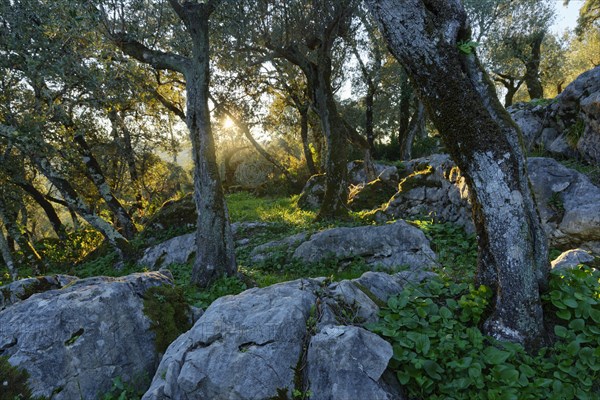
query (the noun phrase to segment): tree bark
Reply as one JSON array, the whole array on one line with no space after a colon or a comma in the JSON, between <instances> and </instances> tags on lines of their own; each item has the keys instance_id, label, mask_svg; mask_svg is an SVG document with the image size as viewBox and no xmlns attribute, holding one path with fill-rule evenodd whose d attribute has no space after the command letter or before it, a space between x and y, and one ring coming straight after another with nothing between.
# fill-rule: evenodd
<instances>
[{"instance_id":1,"label":"tree bark","mask_svg":"<svg viewBox=\"0 0 600 400\"><path fill-rule=\"evenodd\" d=\"M36 202L44 211L54 231L59 239L63 240L67 240L67 234L66 229L52 205L40 191L34 186L28 182L17 180L11 181L16 185L20 187L33 198Z\"/></svg>"},{"instance_id":2,"label":"tree bark","mask_svg":"<svg viewBox=\"0 0 600 400\"><path fill-rule=\"evenodd\" d=\"M541 60L541 47L545 33L538 33L532 40L531 45L531 56L525 61L526 72L525 70L524 80L527 86L528 92L531 99L540 99L544 97L543 89L539 77L539 71Z\"/></svg>"},{"instance_id":3,"label":"tree bark","mask_svg":"<svg viewBox=\"0 0 600 400\"><path fill-rule=\"evenodd\" d=\"M13 260L11 252L7 241L1 229L0 230L0 254L5 263L7 267L12 280L15 281L18 276L18 271Z\"/></svg>"},{"instance_id":4,"label":"tree bark","mask_svg":"<svg viewBox=\"0 0 600 400\"><path fill-rule=\"evenodd\" d=\"M479 252L477 281L490 287L494 290L493 311L484 324L485 331L497 338L521 343L530 348L540 347L545 336L543 317L539 293L546 285L549 268L546 239L527 176L519 130L497 99L493 85L478 61L476 54L463 54L457 47L458 42L470 40L466 15L460 0L366 0L375 16L392 53L406 68L431 118L439 130L446 147L466 178L470 189L474 220L477 232Z\"/></svg>"},{"instance_id":5,"label":"tree bark","mask_svg":"<svg viewBox=\"0 0 600 400\"><path fill-rule=\"evenodd\" d=\"M303 149L303 152L305 157L307 168L311 176L318 174L310 147L308 136L309 129L308 122L308 107L303 107L298 109L301 118L300 123L300 132Z\"/></svg>"},{"instance_id":6,"label":"tree bark","mask_svg":"<svg viewBox=\"0 0 600 400\"><path fill-rule=\"evenodd\" d=\"M123 236L127 239L132 239L137 232L135 225L128 212L114 195L106 180L99 164L92 152L83 134L75 134L74 141L78 146L84 163L87 169L87 176L93 183L96 187L100 195L116 218L118 224L121 228L123 232Z\"/></svg>"},{"instance_id":7,"label":"tree bark","mask_svg":"<svg viewBox=\"0 0 600 400\"><path fill-rule=\"evenodd\" d=\"M410 160L412 157L412 149L415 138L421 132L425 129L425 110L422 102L418 99L416 99L416 108L413 114L407 129L407 133L403 137L404 140L400 142L400 150L401 160Z\"/></svg>"},{"instance_id":8,"label":"tree bark","mask_svg":"<svg viewBox=\"0 0 600 400\"><path fill-rule=\"evenodd\" d=\"M209 93L209 18L214 8L209 3L197 4L185 3L183 13L178 13L185 23L192 38L192 56L190 66L185 70L187 101L187 124L192 142L194 163L194 197L197 209L196 258L192 273L192 282L201 287L206 287L224 274L230 276L237 272L233 239L228 212L220 179L208 107Z\"/></svg>"},{"instance_id":9,"label":"tree bark","mask_svg":"<svg viewBox=\"0 0 600 400\"><path fill-rule=\"evenodd\" d=\"M186 80L186 122L191 138L194 163L194 198L197 210L196 255L191 281L202 288L208 286L222 275L234 275L237 271L233 239L228 213L218 168L208 106L209 94L209 17L221 0L210 0L204 3L185 2L181 4L176 0L168 0L170 5L185 26L192 43L191 56L187 57L176 54L149 49L141 43L130 39L125 32L112 33L111 38L126 54L157 69L166 69L182 73Z\"/></svg>"},{"instance_id":10,"label":"tree bark","mask_svg":"<svg viewBox=\"0 0 600 400\"><path fill-rule=\"evenodd\" d=\"M22 233L21 227L17 225L17 212L11 211L8 204L6 203L5 199L0 197L0 219L4 225L9 235L14 239L25 256L31 264L36 274L45 272L46 268L41 257L26 235Z\"/></svg>"}]
</instances>

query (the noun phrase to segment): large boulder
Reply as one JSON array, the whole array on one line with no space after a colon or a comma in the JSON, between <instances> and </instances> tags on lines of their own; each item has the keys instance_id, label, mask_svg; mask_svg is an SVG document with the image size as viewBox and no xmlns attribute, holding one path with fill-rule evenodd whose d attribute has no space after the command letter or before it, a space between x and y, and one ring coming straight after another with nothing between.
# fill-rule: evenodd
<instances>
[{"instance_id":1,"label":"large boulder","mask_svg":"<svg viewBox=\"0 0 600 400\"><path fill-rule=\"evenodd\" d=\"M140 389L147 387L147 379L153 376L159 356L155 346L155 334L151 329L151 322L144 313L143 294L152 287L173 284L169 276L156 272L151 272L119 278L100 277L78 280L66 287L35 294L0 311L0 356L8 357L10 364L27 370L30 377L28 382L34 396L42 396L52 399L95 399L110 390L114 379L118 377Z\"/></svg>"},{"instance_id":2,"label":"large boulder","mask_svg":"<svg viewBox=\"0 0 600 400\"><path fill-rule=\"evenodd\" d=\"M335 258L343 262L357 258L361 258L369 265L386 267L391 269L395 267L406 267L417 270L430 268L435 265L436 255L431 249L429 241L421 230L403 221L397 221L393 223L376 226L346 227L329 229L310 235L306 233L301 233L279 240L264 244L253 249L250 255L252 262L261 262L276 255L283 257L282 262L287 262L294 258L310 263L316 263L329 258Z\"/></svg>"},{"instance_id":3,"label":"large boulder","mask_svg":"<svg viewBox=\"0 0 600 400\"><path fill-rule=\"evenodd\" d=\"M379 265L386 267L395 267L404 266L413 269L426 269L435 265L436 256L429 246L429 242L421 230L403 221L398 221L394 223L377 226L366 226L347 228L335 228L319 232L311 236L309 240L298 246L294 252L293 257L308 262L318 262L327 258L332 257L344 260L359 257L363 258L368 264Z\"/></svg>"},{"instance_id":4,"label":"large boulder","mask_svg":"<svg viewBox=\"0 0 600 400\"><path fill-rule=\"evenodd\" d=\"M566 87L564 91L551 101L543 102L520 103L508 108L512 117L522 130L526 147L530 150L536 147L540 147L555 154L567 157L579 156L593 165L600 163L600 66L583 73L579 77Z\"/></svg>"},{"instance_id":5,"label":"large boulder","mask_svg":"<svg viewBox=\"0 0 600 400\"><path fill-rule=\"evenodd\" d=\"M59 274L57 275L41 276L32 278L28 278L16 281L4 286L0 287L0 311L3 310L13 304L25 300L34 294L56 289L59 289L78 279L77 277Z\"/></svg>"},{"instance_id":6,"label":"large boulder","mask_svg":"<svg viewBox=\"0 0 600 400\"><path fill-rule=\"evenodd\" d=\"M585 243L600 241L600 188L592 184L586 176L559 163L555 160L547 158L529 158L528 163L528 171L538 206L546 232L552 245L559 248L589 247Z\"/></svg>"},{"instance_id":7,"label":"large boulder","mask_svg":"<svg viewBox=\"0 0 600 400\"><path fill-rule=\"evenodd\" d=\"M301 210L315 210L319 208L323 200L326 182L326 174L318 174L310 177L298 198L297 205Z\"/></svg>"},{"instance_id":8,"label":"large boulder","mask_svg":"<svg viewBox=\"0 0 600 400\"><path fill-rule=\"evenodd\" d=\"M191 329L171 344L161 361L150 388L142 398L145 400L180 399L276 399L295 398L294 393L307 395L312 399L403 399L396 379L386 370L393 353L392 345L362 328L361 321L348 315L353 309L352 299L335 292L339 285L348 285L372 299L377 304L382 304L390 295L398 293L405 284L413 284L425 278L423 274L406 272L403 276L372 273L363 279L327 285L324 279L303 279L262 288L250 289L238 295L220 298L211 305Z\"/></svg>"},{"instance_id":9,"label":"large boulder","mask_svg":"<svg viewBox=\"0 0 600 400\"><path fill-rule=\"evenodd\" d=\"M197 217L196 206L192 194L188 194L178 199L166 201L161 207L145 224L147 230L156 231L163 231L171 228L184 229L192 229L196 226Z\"/></svg>"},{"instance_id":10,"label":"large boulder","mask_svg":"<svg viewBox=\"0 0 600 400\"><path fill-rule=\"evenodd\" d=\"M351 209L356 211L365 210L369 210L380 207L380 206L388 201L397 191L398 187L397 182L393 183L378 178L365 184L353 187L350 192L348 201L348 205Z\"/></svg>"}]
</instances>

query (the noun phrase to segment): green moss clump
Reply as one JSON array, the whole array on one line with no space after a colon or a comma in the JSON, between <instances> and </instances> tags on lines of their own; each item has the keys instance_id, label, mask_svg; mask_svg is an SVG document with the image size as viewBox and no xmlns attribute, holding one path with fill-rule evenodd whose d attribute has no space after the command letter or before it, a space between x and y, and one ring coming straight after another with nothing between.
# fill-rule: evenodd
<instances>
[{"instance_id":1,"label":"green moss clump","mask_svg":"<svg viewBox=\"0 0 600 400\"><path fill-rule=\"evenodd\" d=\"M189 319L189 307L186 301L182 289L167 285L163 285L148 289L144 295L144 313L151 321L151 328L155 333L156 337L155 340L156 348L159 353L164 353L168 346L180 335L190 329L191 325Z\"/></svg>"},{"instance_id":2,"label":"green moss clump","mask_svg":"<svg viewBox=\"0 0 600 400\"><path fill-rule=\"evenodd\" d=\"M441 187L441 183L433 181L428 180L428 177L435 171L431 165L426 165L421 169L417 170L402 180L399 184L399 192L407 192L415 188L420 187Z\"/></svg>"},{"instance_id":3,"label":"green moss clump","mask_svg":"<svg viewBox=\"0 0 600 400\"><path fill-rule=\"evenodd\" d=\"M7 357L0 356L0 400L36 399L32 395L28 383L29 375L27 371L11 365L8 361Z\"/></svg>"},{"instance_id":4,"label":"green moss clump","mask_svg":"<svg viewBox=\"0 0 600 400\"><path fill-rule=\"evenodd\" d=\"M35 281L28 285L24 286L24 290L23 294L19 296L21 300L25 300L33 295L38 293L42 293L51 290L56 289L55 285L45 277L37 277Z\"/></svg>"},{"instance_id":5,"label":"green moss clump","mask_svg":"<svg viewBox=\"0 0 600 400\"><path fill-rule=\"evenodd\" d=\"M350 193L348 205L354 210L360 211L361 210L367 210L375 208L387 203L396 192L396 188L384 182L380 179L377 179L370 182L361 189Z\"/></svg>"}]
</instances>

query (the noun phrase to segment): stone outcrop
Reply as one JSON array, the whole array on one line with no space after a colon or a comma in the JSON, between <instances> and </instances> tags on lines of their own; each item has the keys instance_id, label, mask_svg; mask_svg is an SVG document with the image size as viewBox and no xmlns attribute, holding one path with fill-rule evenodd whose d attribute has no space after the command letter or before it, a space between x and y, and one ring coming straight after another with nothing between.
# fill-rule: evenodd
<instances>
[{"instance_id":1,"label":"stone outcrop","mask_svg":"<svg viewBox=\"0 0 600 400\"><path fill-rule=\"evenodd\" d=\"M118 377L140 389L146 389L148 381L153 375L159 359L154 342L155 334L150 328L152 323L143 313L143 294L151 287L172 284L172 277L156 272L151 272L118 278L100 277L77 280L66 287L35 294L0 311L0 356L5 356L12 365L25 369L29 374L29 385L34 396L44 396L52 400L96 399L110 390L114 379Z\"/></svg>"},{"instance_id":2,"label":"stone outcrop","mask_svg":"<svg viewBox=\"0 0 600 400\"><path fill-rule=\"evenodd\" d=\"M28 278L16 281L4 286L0 287L0 311L16 303L26 299L34 294L56 289L60 289L78 279L76 276L60 275L55 275L43 276L32 278Z\"/></svg>"},{"instance_id":3,"label":"stone outcrop","mask_svg":"<svg viewBox=\"0 0 600 400\"><path fill-rule=\"evenodd\" d=\"M150 388L144 396L143 400L182 399L246 399L293 398L294 393L310 394L310 399L403 399L397 380L385 372L393 352L390 344L360 326L366 320L353 315L363 303L352 303L359 291L377 309L390 295L398 293L405 285L414 284L430 275L419 272L405 272L400 274L369 273L358 279L328 285L324 279L303 279L262 288L251 289L235 296L227 296L216 300L190 330L171 344L161 361ZM339 291L340 285L352 289Z\"/></svg>"},{"instance_id":4,"label":"stone outcrop","mask_svg":"<svg viewBox=\"0 0 600 400\"><path fill-rule=\"evenodd\" d=\"M413 269L426 269L433 266L437 257L430 247L429 241L421 230L403 221L396 222L379 226L367 226L329 229L310 235L306 233L301 233L281 240L270 242L254 248L250 255L253 262L259 262L271 257L274 252L278 252L285 256L288 261L293 258L311 263L315 263L330 258L336 258L342 262L361 257L367 264L391 268L404 266Z\"/></svg>"},{"instance_id":5,"label":"stone outcrop","mask_svg":"<svg viewBox=\"0 0 600 400\"><path fill-rule=\"evenodd\" d=\"M567 157L578 156L592 164L600 164L600 66L582 74L554 99L547 102L520 103L508 108L512 117L522 130L526 147L530 150L536 147L541 147L551 153Z\"/></svg>"},{"instance_id":6,"label":"stone outcrop","mask_svg":"<svg viewBox=\"0 0 600 400\"><path fill-rule=\"evenodd\" d=\"M293 257L308 262L317 262L332 257L343 260L361 257L369 264L390 267L405 266L414 269L427 269L435 264L436 254L431 250L428 240L421 230L403 221L398 221L394 223L377 226L365 226L349 228L335 228L319 232L311 236L310 239L298 246L294 252Z\"/></svg>"},{"instance_id":7,"label":"stone outcrop","mask_svg":"<svg viewBox=\"0 0 600 400\"><path fill-rule=\"evenodd\" d=\"M297 205L301 210L315 210L319 208L322 202L325 193L326 175L324 174L318 174L310 177L298 198Z\"/></svg>"},{"instance_id":8,"label":"stone outcrop","mask_svg":"<svg viewBox=\"0 0 600 400\"><path fill-rule=\"evenodd\" d=\"M561 255L551 262L552 269L571 269L576 267L581 264L592 265L595 261L595 257L588 252L582 249L573 249L562 253Z\"/></svg>"},{"instance_id":9,"label":"stone outcrop","mask_svg":"<svg viewBox=\"0 0 600 400\"><path fill-rule=\"evenodd\" d=\"M600 245L600 188L596 186L584 175L561 164L554 159L533 157L528 159L528 171L544 226L552 246L564 249L582 247L597 253ZM447 155L433 155L406 163L407 170L410 174L399 184L400 190L384 207L374 212L373 217L379 222L400 218L411 219L425 216L440 222L450 222L464 227L469 232L474 232L469 201L469 193L464 178Z\"/></svg>"}]
</instances>

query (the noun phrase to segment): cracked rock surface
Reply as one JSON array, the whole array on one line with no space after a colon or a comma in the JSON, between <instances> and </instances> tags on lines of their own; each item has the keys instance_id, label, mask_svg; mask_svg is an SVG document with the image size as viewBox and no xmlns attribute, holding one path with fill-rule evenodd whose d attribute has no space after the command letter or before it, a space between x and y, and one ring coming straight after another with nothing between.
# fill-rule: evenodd
<instances>
[{"instance_id":1,"label":"cracked rock surface","mask_svg":"<svg viewBox=\"0 0 600 400\"><path fill-rule=\"evenodd\" d=\"M430 277L431 273L420 271L405 271L394 275L378 272L368 272L358 279L329 284L325 279L304 279L248 290L236 296L226 296L215 301L191 329L173 342L164 355L144 400L175 399L248 399L293 398L293 392L310 393L310 399L403 399L402 392L393 375L390 380L387 367L393 352L390 344L361 326L378 311L378 306L405 287Z\"/></svg>"},{"instance_id":2,"label":"cracked rock surface","mask_svg":"<svg viewBox=\"0 0 600 400\"><path fill-rule=\"evenodd\" d=\"M6 356L11 364L27 370L30 376L29 383L33 396L44 396L52 400L95 399L110 390L114 379L119 377L124 381L138 384L142 390L154 373L158 357L154 341L154 334L150 329L150 321L143 313L143 293L151 287L172 283L170 276L157 272L148 272L119 278L99 277L77 280L66 287L35 294L0 311L0 356Z\"/></svg>"}]
</instances>

